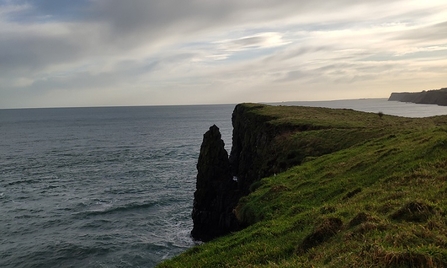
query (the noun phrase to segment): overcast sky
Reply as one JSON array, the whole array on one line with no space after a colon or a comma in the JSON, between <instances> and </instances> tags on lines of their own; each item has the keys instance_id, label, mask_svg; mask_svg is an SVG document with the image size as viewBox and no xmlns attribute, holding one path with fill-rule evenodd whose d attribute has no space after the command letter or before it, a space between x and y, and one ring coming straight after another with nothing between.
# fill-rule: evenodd
<instances>
[{"instance_id":1,"label":"overcast sky","mask_svg":"<svg viewBox=\"0 0 447 268\"><path fill-rule=\"evenodd\" d=\"M419 91L447 87L447 0L330 0L227 0L223 1L199 0L0 0L0 108L89 106L240 103L365 98L386 98L394 91Z\"/></svg>"}]
</instances>

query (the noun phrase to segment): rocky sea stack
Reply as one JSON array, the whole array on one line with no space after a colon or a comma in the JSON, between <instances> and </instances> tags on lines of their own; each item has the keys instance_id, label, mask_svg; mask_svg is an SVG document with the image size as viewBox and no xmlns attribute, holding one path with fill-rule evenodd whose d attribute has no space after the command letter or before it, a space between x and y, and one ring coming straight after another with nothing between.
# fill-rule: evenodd
<instances>
[{"instance_id":1,"label":"rocky sea stack","mask_svg":"<svg viewBox=\"0 0 447 268\"><path fill-rule=\"evenodd\" d=\"M233 180L227 151L225 150L223 141L218 127L214 125L204 134L203 142L201 146L197 168L198 172L196 186L196 190L194 194L194 202L192 215L194 227L191 233L192 237L197 240L206 241L229 232L239 230L239 225L232 211L240 198L238 189L237 182Z\"/></svg>"}]
</instances>

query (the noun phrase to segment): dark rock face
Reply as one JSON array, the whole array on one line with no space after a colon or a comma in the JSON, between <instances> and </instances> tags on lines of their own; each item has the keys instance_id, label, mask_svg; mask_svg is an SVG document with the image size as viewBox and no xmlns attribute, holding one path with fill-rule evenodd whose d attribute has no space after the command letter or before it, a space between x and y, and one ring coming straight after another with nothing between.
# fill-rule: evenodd
<instances>
[{"instance_id":1,"label":"dark rock face","mask_svg":"<svg viewBox=\"0 0 447 268\"><path fill-rule=\"evenodd\" d=\"M299 163L290 163L288 164L280 162L280 155L285 152L276 142L280 137L282 133L286 133L296 131L306 131L305 126L274 125L269 122L275 118L267 116L263 116L255 113L256 109L262 109L263 105L249 107L240 104L235 107L232 117L233 130L232 145L230 156L230 163L233 175L238 178L239 190L245 195L250 194L250 186L255 182L261 179L283 171Z\"/></svg>"},{"instance_id":2,"label":"dark rock face","mask_svg":"<svg viewBox=\"0 0 447 268\"><path fill-rule=\"evenodd\" d=\"M224 144L218 127L214 125L204 134L203 142L201 146L199 158L197 166L198 171L192 216L194 225L191 235L195 240L207 241L230 232L239 230L239 225L233 212L234 207L236 206L240 196L238 189L237 182L233 180L227 151L224 148Z\"/></svg>"},{"instance_id":3,"label":"dark rock face","mask_svg":"<svg viewBox=\"0 0 447 268\"><path fill-rule=\"evenodd\" d=\"M270 149L276 131L267 124L270 118L264 118L258 115L253 115L250 110L242 105L237 105L232 115L233 133L233 140L230 158L230 162L233 175L238 178L239 188L246 196L249 192L249 188L252 183L262 178L272 174L272 172L268 172L264 168L267 156L271 154ZM257 109L255 107L251 109Z\"/></svg>"}]
</instances>

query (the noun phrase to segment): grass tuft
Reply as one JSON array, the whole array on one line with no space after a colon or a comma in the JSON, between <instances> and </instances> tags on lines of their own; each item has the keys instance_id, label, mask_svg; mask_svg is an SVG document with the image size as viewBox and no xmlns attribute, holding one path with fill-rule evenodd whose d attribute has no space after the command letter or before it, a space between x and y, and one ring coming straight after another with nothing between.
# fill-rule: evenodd
<instances>
[{"instance_id":1,"label":"grass tuft","mask_svg":"<svg viewBox=\"0 0 447 268\"><path fill-rule=\"evenodd\" d=\"M349 223L349 227L353 227L361 224L368 221L370 217L367 213L361 212L360 211Z\"/></svg>"},{"instance_id":2,"label":"grass tuft","mask_svg":"<svg viewBox=\"0 0 447 268\"><path fill-rule=\"evenodd\" d=\"M304 238L304 239L298 247L297 251L299 255L308 251L308 250L321 244L337 234L338 231L342 228L343 224L342 220L338 218L326 218L321 224L317 226L313 232Z\"/></svg>"},{"instance_id":3,"label":"grass tuft","mask_svg":"<svg viewBox=\"0 0 447 268\"><path fill-rule=\"evenodd\" d=\"M422 202L413 201L406 204L401 208L395 212L389 217L394 220L395 220L415 222L425 222L431 217L435 215L435 211L433 207Z\"/></svg>"}]
</instances>

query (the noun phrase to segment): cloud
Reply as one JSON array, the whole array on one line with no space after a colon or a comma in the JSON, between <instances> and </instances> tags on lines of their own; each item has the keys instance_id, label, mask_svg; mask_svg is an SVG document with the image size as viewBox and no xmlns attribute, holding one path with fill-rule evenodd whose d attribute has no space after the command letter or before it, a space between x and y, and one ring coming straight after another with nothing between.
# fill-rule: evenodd
<instances>
[{"instance_id":1,"label":"cloud","mask_svg":"<svg viewBox=\"0 0 447 268\"><path fill-rule=\"evenodd\" d=\"M53 0L2 0L0 3L0 10L3 10L6 14L8 20L21 23L44 23L50 21L75 21L80 19L83 17L83 13L90 5L90 0L63 1Z\"/></svg>"},{"instance_id":2,"label":"cloud","mask_svg":"<svg viewBox=\"0 0 447 268\"><path fill-rule=\"evenodd\" d=\"M408 30L404 32L396 37L397 40L408 40L422 42L428 41L430 42L437 41L441 41L447 44L447 35L444 33L447 33L447 21L438 23L427 26L420 27Z\"/></svg>"},{"instance_id":3,"label":"cloud","mask_svg":"<svg viewBox=\"0 0 447 268\"><path fill-rule=\"evenodd\" d=\"M9 74L17 72L22 74L29 73L50 65L66 63L77 59L83 51L83 47L76 44L76 41L65 35L60 36L47 34L33 33L26 31L22 31L18 33L5 33L0 36L0 72L4 74Z\"/></svg>"},{"instance_id":4,"label":"cloud","mask_svg":"<svg viewBox=\"0 0 447 268\"><path fill-rule=\"evenodd\" d=\"M271 99L307 98L298 88L310 88L308 92L321 92L311 96L334 98L336 91L327 89L336 84L339 92L350 92L352 97L373 96L387 96L391 90L398 90L398 86L410 86L405 91L441 87L444 80L438 70L447 64L444 54L447 46L446 29L447 5L441 0L426 1L344 0L329 1L263 0L255 2L230 0L217 3L213 1L97 0L63 1L51 0L0 0L0 107L21 107L73 105L82 106L96 104L82 99L95 100L98 105L140 104L173 104L254 101L269 101L269 91ZM425 83L406 83L405 76L415 79L424 79ZM69 93L73 101L57 99ZM370 93L373 85L381 89ZM255 94L256 88L264 93Z\"/></svg>"},{"instance_id":5,"label":"cloud","mask_svg":"<svg viewBox=\"0 0 447 268\"><path fill-rule=\"evenodd\" d=\"M266 33L261 33L251 36L247 36L231 40L216 41L215 43L219 44L219 48L223 50L233 52L246 50L251 49L257 49L268 48L285 45L291 42L284 41L280 33L270 32L264 32Z\"/></svg>"}]
</instances>

